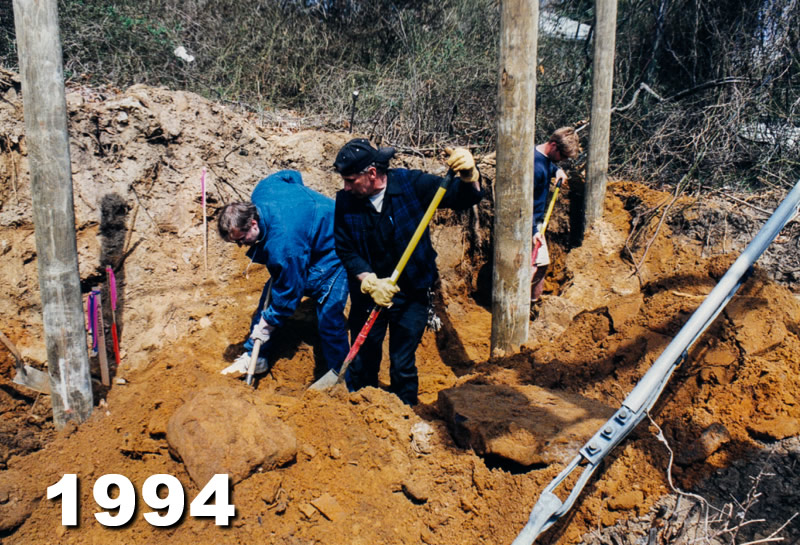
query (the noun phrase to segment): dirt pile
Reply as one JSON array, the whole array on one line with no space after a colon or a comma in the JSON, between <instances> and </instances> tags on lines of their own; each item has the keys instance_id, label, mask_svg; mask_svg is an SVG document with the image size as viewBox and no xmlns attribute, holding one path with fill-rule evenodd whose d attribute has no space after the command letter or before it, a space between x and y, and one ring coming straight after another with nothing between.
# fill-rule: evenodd
<instances>
[{"instance_id":1,"label":"dirt pile","mask_svg":"<svg viewBox=\"0 0 800 545\"><path fill-rule=\"evenodd\" d=\"M433 230L444 289L437 310L445 326L439 333L427 332L418 351L421 404L411 410L382 388L330 395L304 390L322 370L315 365L314 310L304 304L280 335L274 369L252 389L217 372L238 354L267 272L250 265L239 250L210 233L207 272L204 265L200 177L205 166L211 217L222 203L246 198L256 181L278 168L297 168L310 186L331 196L341 183L328 168L339 146L352 136L260 124L260 120L188 94L138 86L125 91L70 88L68 96L81 280L87 290L104 282L103 265L116 266L120 297L118 316L123 354L109 391L97 388L95 413L84 425L55 432L48 418L48 400L10 384L14 359L0 347L0 533L3 543L150 543L168 537L171 543L258 542L281 544L342 543L423 543L445 545L512 542L542 489L561 470L560 464L521 466L501 457L481 457L454 439L438 400L443 389L458 397L488 386L509 391L538 387L578 395L615 409L726 270L733 238L720 245L676 235L680 222L649 223L638 242L629 238L639 212L670 197L635 183L611 184L604 219L578 247L569 249L568 189L552 226L556 264L528 346L519 355L489 359L490 313L478 303L488 297L470 250L489 239L486 214L461 218L443 213ZM702 452L671 468L678 485L689 490L713 472L761 451L763 444L800 434L800 303L790 291L758 270L694 348L675 374L652 415L674 450ZM165 473L177 477L191 502L201 488L169 450L168 423L178 409L206 389L226 389L288 425L297 440L294 463L255 473L235 484L231 498L238 514L228 528L216 527L212 519L187 516L170 528L154 528L142 516L151 509L140 501L133 522L113 531L96 522L92 486L101 475L125 475L139 492L148 476ZM0 138L5 152L0 160L0 273L3 332L17 344L27 362L41 367L45 361L19 86L4 78L0 116L7 131ZM667 480L668 451L645 424L614 453L581 497L568 520L543 536L542 543L577 543L586 532L646 512L670 491ZM79 475L79 526L61 527L61 501L46 500L47 489L66 473ZM398 163L444 172L437 161L401 154ZM697 445L704 431L722 426L722 440ZM414 431L428 425L423 449ZM796 523L786 529L796 540L800 530ZM481 169L492 178L491 160Z\"/></svg>"}]
</instances>

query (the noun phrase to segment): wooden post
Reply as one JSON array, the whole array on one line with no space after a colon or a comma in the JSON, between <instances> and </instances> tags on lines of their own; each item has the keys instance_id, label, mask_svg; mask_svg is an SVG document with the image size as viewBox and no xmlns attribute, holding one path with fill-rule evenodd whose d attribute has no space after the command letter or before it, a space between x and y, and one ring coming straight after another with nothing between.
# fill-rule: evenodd
<instances>
[{"instance_id":1,"label":"wooden post","mask_svg":"<svg viewBox=\"0 0 800 545\"><path fill-rule=\"evenodd\" d=\"M60 429L70 420L85 421L91 413L93 402L78 266L65 94L56 0L13 0L17 44L21 77L28 158L31 175L31 187L39 282L42 304L45 342L47 350L55 427Z\"/></svg>"},{"instance_id":2,"label":"wooden post","mask_svg":"<svg viewBox=\"0 0 800 545\"><path fill-rule=\"evenodd\" d=\"M493 283L491 349L492 355L500 355L517 350L527 339L529 327L532 233L535 130L535 102L538 18L538 0L504 0L501 4L499 99L496 178L495 183L495 214L493 232Z\"/></svg>"},{"instance_id":3,"label":"wooden post","mask_svg":"<svg viewBox=\"0 0 800 545\"><path fill-rule=\"evenodd\" d=\"M105 339L105 332L103 316L102 296L99 289L97 293L95 313L96 311L96 322L98 345L98 358L101 374L101 381L104 386L110 386L110 377Z\"/></svg>"},{"instance_id":4,"label":"wooden post","mask_svg":"<svg viewBox=\"0 0 800 545\"><path fill-rule=\"evenodd\" d=\"M615 39L617 8L617 0L595 0L595 27L591 117L587 166L587 185L584 211L585 229L589 229L595 220L602 217L607 180L611 108L613 88L613 75L615 51Z\"/></svg>"}]
</instances>

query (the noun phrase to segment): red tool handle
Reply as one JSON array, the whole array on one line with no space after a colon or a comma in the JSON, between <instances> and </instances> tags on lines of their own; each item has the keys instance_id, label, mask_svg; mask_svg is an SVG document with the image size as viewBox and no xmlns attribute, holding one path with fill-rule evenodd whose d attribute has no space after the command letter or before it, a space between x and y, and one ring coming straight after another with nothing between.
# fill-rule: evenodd
<instances>
[{"instance_id":1,"label":"red tool handle","mask_svg":"<svg viewBox=\"0 0 800 545\"><path fill-rule=\"evenodd\" d=\"M376 305L372 310L367 320L360 331L347 356L342 365L338 375L337 384L343 381L348 367L353 361L376 321L377 318L381 311L382 307Z\"/></svg>"},{"instance_id":2,"label":"red tool handle","mask_svg":"<svg viewBox=\"0 0 800 545\"><path fill-rule=\"evenodd\" d=\"M118 336L116 322L112 322L111 332L112 332L113 345L116 364L118 368L120 364L120 352Z\"/></svg>"},{"instance_id":3,"label":"red tool handle","mask_svg":"<svg viewBox=\"0 0 800 545\"><path fill-rule=\"evenodd\" d=\"M531 267L536 268L536 259L538 255L539 250L541 246L541 242L539 240L535 240L534 247L531 258Z\"/></svg>"}]
</instances>

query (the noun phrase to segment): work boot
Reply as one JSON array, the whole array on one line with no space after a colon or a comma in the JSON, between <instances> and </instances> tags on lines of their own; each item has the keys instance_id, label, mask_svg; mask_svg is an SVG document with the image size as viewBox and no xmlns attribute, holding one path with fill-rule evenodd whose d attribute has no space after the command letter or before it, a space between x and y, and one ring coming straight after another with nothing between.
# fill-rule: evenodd
<instances>
[{"instance_id":1,"label":"work boot","mask_svg":"<svg viewBox=\"0 0 800 545\"><path fill-rule=\"evenodd\" d=\"M531 299L530 308L530 315L529 317L531 321L535 321L538 317L541 305L541 299Z\"/></svg>"},{"instance_id":2,"label":"work boot","mask_svg":"<svg viewBox=\"0 0 800 545\"><path fill-rule=\"evenodd\" d=\"M221 374L226 375L230 375L236 378L247 375L251 357L250 353L244 352L229 366L222 370ZM268 369L268 362L266 358L258 356L254 373L255 374L260 374L266 372Z\"/></svg>"}]
</instances>

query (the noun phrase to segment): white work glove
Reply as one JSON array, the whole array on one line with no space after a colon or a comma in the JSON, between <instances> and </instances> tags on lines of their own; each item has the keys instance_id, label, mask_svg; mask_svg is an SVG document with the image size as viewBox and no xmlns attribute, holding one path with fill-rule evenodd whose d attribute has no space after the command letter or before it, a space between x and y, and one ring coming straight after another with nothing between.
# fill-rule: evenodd
<instances>
[{"instance_id":1,"label":"white work glove","mask_svg":"<svg viewBox=\"0 0 800 545\"><path fill-rule=\"evenodd\" d=\"M262 315L259 322L254 326L249 338L254 341L259 340L263 343L262 344L267 342L270 338L271 334L274 330L275 326L268 324Z\"/></svg>"},{"instance_id":2,"label":"white work glove","mask_svg":"<svg viewBox=\"0 0 800 545\"><path fill-rule=\"evenodd\" d=\"M376 304L383 307L390 307L392 303L392 298L399 290L398 286L391 282L389 278L385 278L379 279L375 273L370 273L361 281L361 292L370 295Z\"/></svg>"},{"instance_id":3,"label":"white work glove","mask_svg":"<svg viewBox=\"0 0 800 545\"><path fill-rule=\"evenodd\" d=\"M221 371L219 372L224 375L234 375L237 377L248 374L249 366L251 359L251 354L244 352L230 365ZM254 374L260 374L266 372L268 369L268 361L266 358L258 356Z\"/></svg>"},{"instance_id":4,"label":"white work glove","mask_svg":"<svg viewBox=\"0 0 800 545\"><path fill-rule=\"evenodd\" d=\"M475 166L474 158L469 150L465 148L446 148L445 151L449 156L446 161L447 164L450 168L458 173L460 179L465 182L474 183L478 182L480 178L480 174Z\"/></svg>"}]
</instances>

